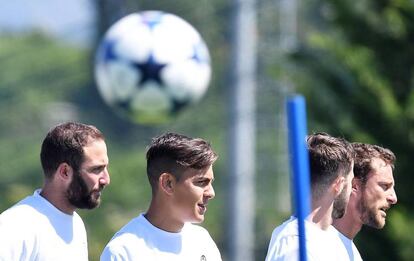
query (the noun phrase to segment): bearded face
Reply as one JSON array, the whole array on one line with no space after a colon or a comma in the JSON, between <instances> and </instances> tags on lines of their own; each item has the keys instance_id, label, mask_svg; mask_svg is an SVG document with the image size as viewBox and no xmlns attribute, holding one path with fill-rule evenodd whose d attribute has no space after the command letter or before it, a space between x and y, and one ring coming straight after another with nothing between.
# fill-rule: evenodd
<instances>
[{"instance_id":1,"label":"bearded face","mask_svg":"<svg viewBox=\"0 0 414 261\"><path fill-rule=\"evenodd\" d=\"M386 212L392 205L397 203L397 197L394 188L394 180L391 166L379 159L374 159L372 163L372 170L365 183L361 183L361 196L357 206L359 211L361 220L363 224L379 229L384 228L387 214Z\"/></svg>"},{"instance_id":2,"label":"bearded face","mask_svg":"<svg viewBox=\"0 0 414 261\"><path fill-rule=\"evenodd\" d=\"M345 177L344 184L343 188L340 194L334 199L333 206L333 210L331 215L333 219L337 219L342 218L345 214L349 200L352 189L352 180L354 176L353 169L353 167L354 163L352 162L350 170Z\"/></svg>"},{"instance_id":3,"label":"bearded face","mask_svg":"<svg viewBox=\"0 0 414 261\"><path fill-rule=\"evenodd\" d=\"M99 187L99 191L90 190L87 185L85 181L81 176L80 172L74 172L73 178L67 191L67 196L70 203L77 208L84 209L92 209L96 207L100 204L100 192L103 188L103 186Z\"/></svg>"},{"instance_id":4,"label":"bearded face","mask_svg":"<svg viewBox=\"0 0 414 261\"><path fill-rule=\"evenodd\" d=\"M345 213L349 199L349 193L348 184L346 184L341 192L335 199L333 205L332 218L334 219L338 219L343 217Z\"/></svg>"},{"instance_id":5,"label":"bearded face","mask_svg":"<svg viewBox=\"0 0 414 261\"><path fill-rule=\"evenodd\" d=\"M364 196L362 196L358 206L358 208L361 214L361 219L363 223L364 224L374 228L380 229L384 227L385 223L385 216L384 219L380 213L379 214L379 209L368 199Z\"/></svg>"},{"instance_id":6,"label":"bearded face","mask_svg":"<svg viewBox=\"0 0 414 261\"><path fill-rule=\"evenodd\" d=\"M70 203L77 208L86 209L91 209L97 207L100 203L101 194L104 187L108 185L110 181L108 169L107 170L108 163L108 159L106 145L103 140L94 140L84 147L84 160L78 170L73 169L73 173L71 182L67 190L67 198Z\"/></svg>"}]
</instances>

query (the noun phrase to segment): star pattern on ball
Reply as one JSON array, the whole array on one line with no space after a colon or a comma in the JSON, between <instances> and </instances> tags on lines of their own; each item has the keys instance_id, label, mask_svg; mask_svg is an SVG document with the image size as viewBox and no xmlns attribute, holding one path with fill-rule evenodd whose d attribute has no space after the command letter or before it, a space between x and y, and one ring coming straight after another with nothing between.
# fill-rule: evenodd
<instances>
[{"instance_id":1,"label":"star pattern on ball","mask_svg":"<svg viewBox=\"0 0 414 261\"><path fill-rule=\"evenodd\" d=\"M206 47L200 44L193 46L193 54L190 58L200 64L205 63L209 63L209 59L207 54L206 56Z\"/></svg>"},{"instance_id":2,"label":"star pattern on ball","mask_svg":"<svg viewBox=\"0 0 414 261\"><path fill-rule=\"evenodd\" d=\"M106 61L116 60L117 59L117 55L116 55L114 50L115 42L116 41L107 41L103 43L103 48L104 52L103 55L103 59Z\"/></svg>"},{"instance_id":3,"label":"star pattern on ball","mask_svg":"<svg viewBox=\"0 0 414 261\"><path fill-rule=\"evenodd\" d=\"M163 84L160 73L162 69L166 66L166 64L160 63L155 62L154 57L153 59L152 53L146 62L138 63L136 62L133 64L139 71L140 69L142 77L139 83L141 85L148 81L154 81L160 85L161 87Z\"/></svg>"}]
</instances>

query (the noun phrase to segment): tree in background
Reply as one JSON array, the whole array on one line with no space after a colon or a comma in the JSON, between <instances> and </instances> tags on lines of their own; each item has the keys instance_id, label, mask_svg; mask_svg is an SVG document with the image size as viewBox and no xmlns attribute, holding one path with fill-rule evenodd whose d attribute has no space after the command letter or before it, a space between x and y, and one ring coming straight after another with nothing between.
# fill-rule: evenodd
<instances>
[{"instance_id":1,"label":"tree in background","mask_svg":"<svg viewBox=\"0 0 414 261\"><path fill-rule=\"evenodd\" d=\"M311 120L309 131L323 130L335 135L344 136L351 141L366 142L387 147L394 151L397 157L396 168L394 172L398 199L398 204L390 210L385 228L379 231L365 227L355 240L364 260L411 260L414 255L414 222L413 193L412 158L414 154L414 44L414 2L405 0L385 1L366 0L354 2L337 0L316 0L304 5L301 38L302 46L292 57L296 65L296 70L290 73L298 89L306 94L308 102L308 114Z\"/></svg>"},{"instance_id":2,"label":"tree in background","mask_svg":"<svg viewBox=\"0 0 414 261\"><path fill-rule=\"evenodd\" d=\"M0 210L6 209L24 196L33 193L33 188L40 187L42 178L39 155L41 142L50 126L58 120L62 120L77 117L78 111L72 103L79 90L83 87L88 76L78 65L86 62L85 56L86 52L79 51L72 47L59 44L38 32L32 32L18 37L14 35L2 35L0 53L0 114Z\"/></svg>"}]
</instances>

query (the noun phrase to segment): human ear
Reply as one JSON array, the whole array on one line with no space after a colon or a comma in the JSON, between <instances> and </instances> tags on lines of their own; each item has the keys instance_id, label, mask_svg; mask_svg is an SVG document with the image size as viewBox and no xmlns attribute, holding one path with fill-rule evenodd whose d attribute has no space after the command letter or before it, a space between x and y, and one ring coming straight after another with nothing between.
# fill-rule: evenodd
<instances>
[{"instance_id":1,"label":"human ear","mask_svg":"<svg viewBox=\"0 0 414 261\"><path fill-rule=\"evenodd\" d=\"M169 173L162 173L159 178L159 185L162 190L166 193L168 194L172 194L174 190L175 182L175 177Z\"/></svg>"},{"instance_id":2,"label":"human ear","mask_svg":"<svg viewBox=\"0 0 414 261\"><path fill-rule=\"evenodd\" d=\"M333 188L335 196L338 196L342 191L345 185L345 179L342 175L340 176L336 179L335 180L333 184Z\"/></svg>"},{"instance_id":3,"label":"human ear","mask_svg":"<svg viewBox=\"0 0 414 261\"><path fill-rule=\"evenodd\" d=\"M64 162L59 165L56 172L56 176L60 178L60 179L67 180L71 179L73 172L73 170L71 166Z\"/></svg>"},{"instance_id":4,"label":"human ear","mask_svg":"<svg viewBox=\"0 0 414 261\"><path fill-rule=\"evenodd\" d=\"M352 183L352 191L358 192L361 188L360 189L361 185L361 180L356 178L353 178Z\"/></svg>"}]
</instances>

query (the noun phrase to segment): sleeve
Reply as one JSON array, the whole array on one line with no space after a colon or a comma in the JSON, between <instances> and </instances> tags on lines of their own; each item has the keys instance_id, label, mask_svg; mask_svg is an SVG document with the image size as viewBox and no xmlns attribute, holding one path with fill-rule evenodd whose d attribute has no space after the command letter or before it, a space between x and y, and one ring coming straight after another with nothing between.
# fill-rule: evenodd
<instances>
[{"instance_id":1,"label":"sleeve","mask_svg":"<svg viewBox=\"0 0 414 261\"><path fill-rule=\"evenodd\" d=\"M124 248L117 248L109 246L106 246L103 251L100 257L100 261L126 261L128 260L126 250L125 252Z\"/></svg>"},{"instance_id":2,"label":"sleeve","mask_svg":"<svg viewBox=\"0 0 414 261\"><path fill-rule=\"evenodd\" d=\"M216 261L222 261L221 255L219 250L217 246L211 237L210 238L211 242L210 247L210 251L212 256L211 260ZM206 259L209 260L211 259Z\"/></svg>"},{"instance_id":3,"label":"sleeve","mask_svg":"<svg viewBox=\"0 0 414 261\"><path fill-rule=\"evenodd\" d=\"M29 231L11 223L11 220L7 220L4 216L0 215L0 261L28 260L35 256L35 240L33 236Z\"/></svg>"},{"instance_id":4,"label":"sleeve","mask_svg":"<svg viewBox=\"0 0 414 261\"><path fill-rule=\"evenodd\" d=\"M208 255L207 260L218 261L222 261L222 258L219 250L215 242L207 230L203 228L201 228L202 236L205 239L202 241L206 242L206 246L208 246ZM195 242L197 241L196 239Z\"/></svg>"},{"instance_id":5,"label":"sleeve","mask_svg":"<svg viewBox=\"0 0 414 261\"><path fill-rule=\"evenodd\" d=\"M131 260L128 256L128 254L125 248L123 247L119 247L107 245L103 251L100 258L100 261L126 261Z\"/></svg>"},{"instance_id":6,"label":"sleeve","mask_svg":"<svg viewBox=\"0 0 414 261\"><path fill-rule=\"evenodd\" d=\"M279 237L272 237L269 246L267 255L265 261L299 261L299 237L296 235L288 235L290 236ZM315 253L313 253L309 247L309 243L307 241L307 261L320 261L316 257Z\"/></svg>"},{"instance_id":7,"label":"sleeve","mask_svg":"<svg viewBox=\"0 0 414 261\"><path fill-rule=\"evenodd\" d=\"M265 261L298 261L299 257L298 253L299 249L298 236L286 236L280 238L272 235L271 241L270 241L267 255Z\"/></svg>"}]
</instances>

